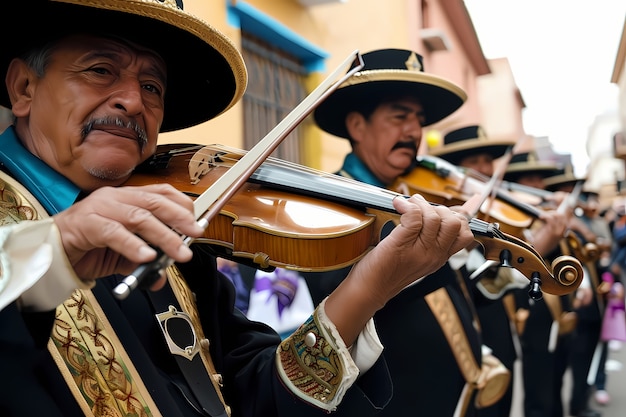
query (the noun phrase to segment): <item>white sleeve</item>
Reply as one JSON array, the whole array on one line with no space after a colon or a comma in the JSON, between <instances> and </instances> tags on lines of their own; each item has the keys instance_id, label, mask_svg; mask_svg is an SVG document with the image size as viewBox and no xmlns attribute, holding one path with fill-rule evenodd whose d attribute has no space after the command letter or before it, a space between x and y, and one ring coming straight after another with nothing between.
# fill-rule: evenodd
<instances>
[{"instance_id":1,"label":"white sleeve","mask_svg":"<svg viewBox=\"0 0 626 417\"><path fill-rule=\"evenodd\" d=\"M361 374L367 372L375 363L383 352L383 346L379 339L373 319L370 319L366 326L360 334L357 340L353 345L350 350L351 355Z\"/></svg>"},{"instance_id":2,"label":"white sleeve","mask_svg":"<svg viewBox=\"0 0 626 417\"><path fill-rule=\"evenodd\" d=\"M20 308L31 311L48 311L53 309L67 298L75 288L89 288L93 286L80 280L75 274L65 254L61 241L59 232L52 218L43 220L25 221L0 227L0 309L4 308L13 301L19 300Z\"/></svg>"}]
</instances>

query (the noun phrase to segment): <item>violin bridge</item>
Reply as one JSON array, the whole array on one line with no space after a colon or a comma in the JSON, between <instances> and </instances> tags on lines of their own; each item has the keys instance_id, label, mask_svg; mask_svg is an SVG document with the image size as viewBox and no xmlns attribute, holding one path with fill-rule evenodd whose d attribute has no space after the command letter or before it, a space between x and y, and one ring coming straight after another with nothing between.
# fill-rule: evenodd
<instances>
[{"instance_id":1,"label":"violin bridge","mask_svg":"<svg viewBox=\"0 0 626 417\"><path fill-rule=\"evenodd\" d=\"M188 166L190 182L193 186L198 183L204 175L208 173L212 167L216 165L216 160L217 156L216 152L209 147L206 146L199 149L190 160Z\"/></svg>"}]
</instances>

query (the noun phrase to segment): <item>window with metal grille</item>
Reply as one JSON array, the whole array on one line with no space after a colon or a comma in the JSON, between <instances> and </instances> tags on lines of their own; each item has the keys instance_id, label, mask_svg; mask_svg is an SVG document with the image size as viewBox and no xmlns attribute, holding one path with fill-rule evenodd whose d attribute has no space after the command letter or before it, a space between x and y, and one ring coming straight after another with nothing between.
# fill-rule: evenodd
<instances>
[{"instance_id":1,"label":"window with metal grille","mask_svg":"<svg viewBox=\"0 0 626 417\"><path fill-rule=\"evenodd\" d=\"M296 58L264 41L242 31L242 54L246 63L249 76L247 89L243 97L244 115L244 147L249 150L280 122L292 110L306 97L303 78L307 72L304 67ZM300 163L300 142L301 138L300 127L296 127L281 143L272 155L283 160Z\"/></svg>"}]
</instances>

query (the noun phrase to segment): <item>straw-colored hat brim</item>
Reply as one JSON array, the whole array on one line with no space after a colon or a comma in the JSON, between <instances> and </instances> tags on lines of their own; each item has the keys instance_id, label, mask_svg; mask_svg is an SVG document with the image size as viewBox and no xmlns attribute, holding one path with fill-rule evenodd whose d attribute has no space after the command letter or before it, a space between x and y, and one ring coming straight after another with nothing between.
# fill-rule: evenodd
<instances>
[{"instance_id":1,"label":"straw-colored hat brim","mask_svg":"<svg viewBox=\"0 0 626 417\"><path fill-rule=\"evenodd\" d=\"M539 174L544 178L552 176L558 170L558 166L555 164L536 162L521 162L509 164L506 170L504 178L507 179L513 177L517 177L521 175L528 175Z\"/></svg>"},{"instance_id":2,"label":"straw-colored hat brim","mask_svg":"<svg viewBox=\"0 0 626 417\"><path fill-rule=\"evenodd\" d=\"M509 141L502 141L479 139L465 140L429 149L428 154L436 156L456 164L462 159L468 156L472 155L485 153L490 155L494 158L499 158L511 147L516 143Z\"/></svg>"},{"instance_id":3,"label":"straw-colored hat brim","mask_svg":"<svg viewBox=\"0 0 626 417\"><path fill-rule=\"evenodd\" d=\"M164 60L167 66L168 75L165 99L165 117L160 131L174 130L192 126L215 117L230 108L243 96L247 83L247 72L242 56L231 40L209 24L177 7L174 0L19 0L3 5L4 21L23 20L28 27L13 35L7 24L0 31L5 42L0 57L0 69L4 75L11 59L33 46L41 46L45 41L80 32L115 36L126 39L156 51ZM0 105L11 107L4 83L0 93Z\"/></svg>"},{"instance_id":4,"label":"straw-colored hat brim","mask_svg":"<svg viewBox=\"0 0 626 417\"><path fill-rule=\"evenodd\" d=\"M378 101L392 95L401 95L418 99L424 108L425 126L435 123L456 111L467 100L467 95L463 89L446 79L421 72L393 70L370 70L358 72L347 80L334 92L318 106L314 112L314 118L318 126L323 130L336 136L348 138L348 133L345 126L345 121L347 114L354 110L358 103Z\"/></svg>"},{"instance_id":5,"label":"straw-colored hat brim","mask_svg":"<svg viewBox=\"0 0 626 417\"><path fill-rule=\"evenodd\" d=\"M544 179L544 185L547 190L552 191L559 187L572 186L579 182L584 181L584 179L576 177L570 174L565 174L561 175L557 175L549 177Z\"/></svg>"}]
</instances>

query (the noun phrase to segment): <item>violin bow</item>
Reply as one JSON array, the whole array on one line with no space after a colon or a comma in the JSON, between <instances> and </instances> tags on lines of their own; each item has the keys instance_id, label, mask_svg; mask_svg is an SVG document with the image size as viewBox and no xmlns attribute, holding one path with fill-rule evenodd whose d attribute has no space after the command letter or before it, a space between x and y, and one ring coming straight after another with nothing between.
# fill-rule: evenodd
<instances>
[{"instance_id":1,"label":"violin bow","mask_svg":"<svg viewBox=\"0 0 626 417\"><path fill-rule=\"evenodd\" d=\"M198 197L194 201L194 214L199 224L206 229L210 221L225 205L228 201L246 182L254 172L271 154L277 147L291 132L301 122L329 95L353 75L365 66L360 51L355 50L320 84L277 125L262 139L242 157L223 175ZM113 290L114 296L118 299L124 299L139 285L146 287L156 280L163 270L172 264L173 260L157 248L158 255L154 261L140 265L134 272L123 279ZM358 63L338 79L342 71L353 62ZM194 239L183 235L183 243L190 246Z\"/></svg>"},{"instance_id":2,"label":"violin bow","mask_svg":"<svg viewBox=\"0 0 626 417\"><path fill-rule=\"evenodd\" d=\"M583 183L585 181L580 180L575 183L574 188L560 204L557 209L557 213L564 213L568 211L573 209L576 205L582 191Z\"/></svg>"},{"instance_id":3,"label":"violin bow","mask_svg":"<svg viewBox=\"0 0 626 417\"><path fill-rule=\"evenodd\" d=\"M521 138L514 146L509 146L503 156L501 157L499 165L487 183L481 194L480 202L477 206L474 213L470 213L474 218L478 213L483 204L488 200L488 206L486 212L489 212L491 204L497 196L497 192L503 180L506 169L512 157L523 144L527 140L527 136Z\"/></svg>"},{"instance_id":4,"label":"violin bow","mask_svg":"<svg viewBox=\"0 0 626 417\"><path fill-rule=\"evenodd\" d=\"M509 146L502 157L499 165L487 183L481 195L480 202L475 209L474 213L470 213L471 217L476 217L476 216L485 202L489 200L486 212L488 213L495 198L496 198L497 192L501 184L508 165L515 152L526 139L526 136L517 142L515 146ZM474 280L490 268L502 263L494 260L487 260L470 275L470 280Z\"/></svg>"}]
</instances>

